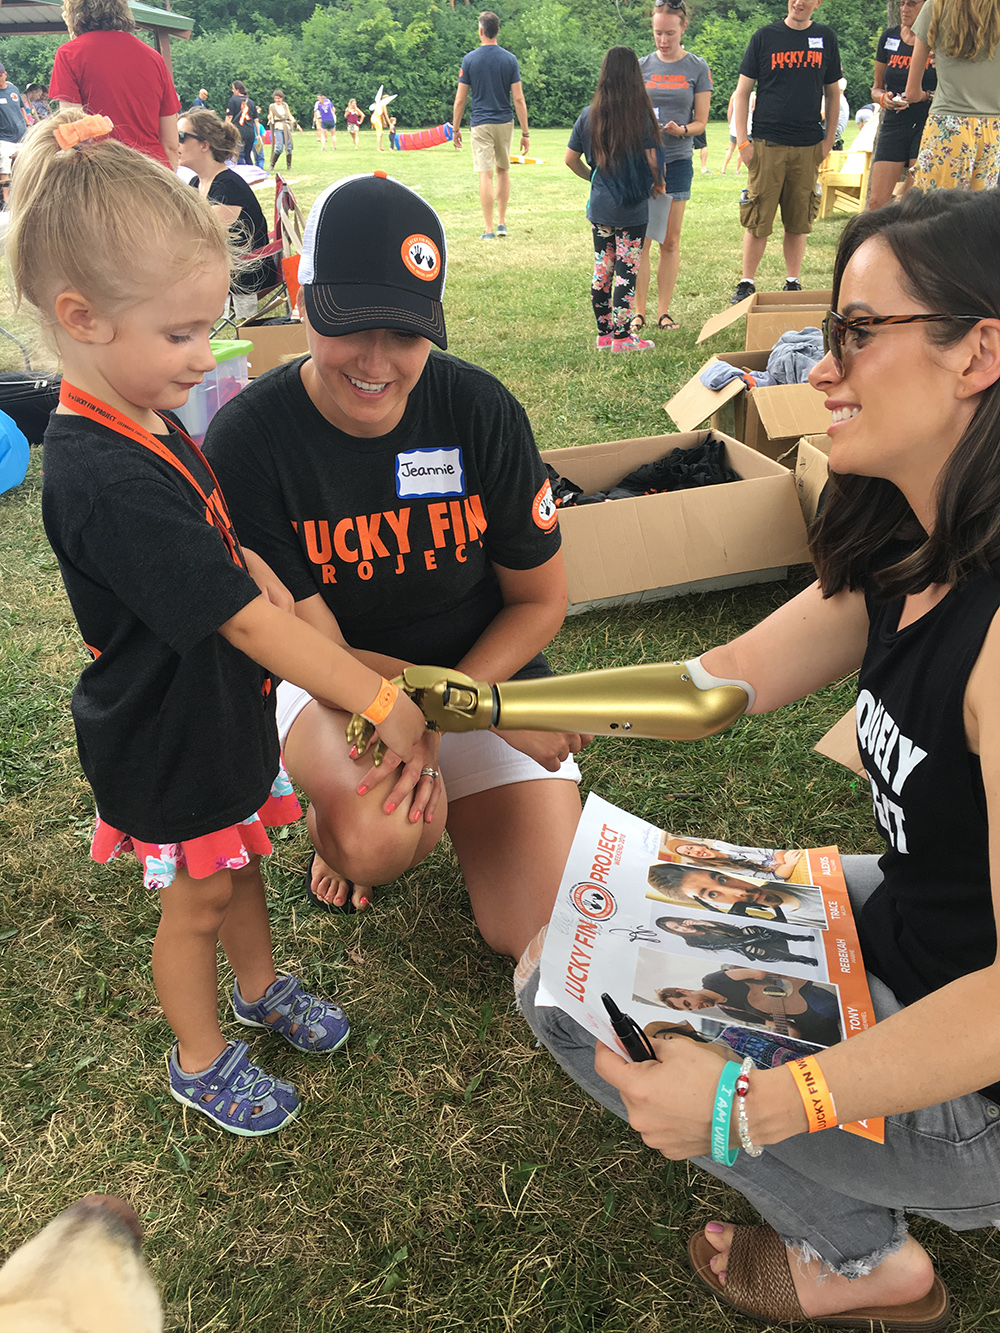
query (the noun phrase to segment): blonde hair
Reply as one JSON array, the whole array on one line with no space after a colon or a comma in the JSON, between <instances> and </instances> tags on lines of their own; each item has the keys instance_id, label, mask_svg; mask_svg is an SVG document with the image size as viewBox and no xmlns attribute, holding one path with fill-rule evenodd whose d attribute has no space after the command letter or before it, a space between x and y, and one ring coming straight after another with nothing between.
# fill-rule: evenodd
<instances>
[{"instance_id":1,"label":"blonde hair","mask_svg":"<svg viewBox=\"0 0 1000 1333\"><path fill-rule=\"evenodd\" d=\"M162 165L113 139L93 140L64 151L54 138L57 127L82 119L80 111L67 110L38 124L25 136L12 181L6 255L16 304L27 301L47 329L54 324L54 301L62 291L77 290L111 317L150 295L150 290L162 284L165 268L174 281L216 261L231 266L232 247L226 228L209 202Z\"/></svg>"},{"instance_id":2,"label":"blonde hair","mask_svg":"<svg viewBox=\"0 0 1000 1333\"><path fill-rule=\"evenodd\" d=\"M131 32L135 30L135 23L126 0L63 0L62 14L71 38L75 38L85 32L113 30Z\"/></svg>"},{"instance_id":3,"label":"blonde hair","mask_svg":"<svg viewBox=\"0 0 1000 1333\"><path fill-rule=\"evenodd\" d=\"M939 49L952 58L975 60L982 56L993 61L1000 38L1000 5L997 0L934 0L928 31L928 46L932 49Z\"/></svg>"},{"instance_id":4,"label":"blonde hair","mask_svg":"<svg viewBox=\"0 0 1000 1333\"><path fill-rule=\"evenodd\" d=\"M184 120L191 126L193 135L207 142L216 162L223 162L232 157L239 155L242 147L242 136L234 124L223 121L216 111L205 109L200 109L181 113L178 120Z\"/></svg>"}]
</instances>

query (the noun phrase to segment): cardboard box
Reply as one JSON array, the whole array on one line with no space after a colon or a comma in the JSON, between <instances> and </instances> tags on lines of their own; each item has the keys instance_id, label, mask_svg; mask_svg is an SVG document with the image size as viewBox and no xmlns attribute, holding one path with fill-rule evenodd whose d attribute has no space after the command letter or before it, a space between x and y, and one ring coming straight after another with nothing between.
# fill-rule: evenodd
<instances>
[{"instance_id":1,"label":"cardboard box","mask_svg":"<svg viewBox=\"0 0 1000 1333\"><path fill-rule=\"evenodd\" d=\"M809 525L816 516L819 499L829 475L828 460L831 440L826 434L806 436L798 442L795 464L795 482L805 522Z\"/></svg>"},{"instance_id":2,"label":"cardboard box","mask_svg":"<svg viewBox=\"0 0 1000 1333\"><path fill-rule=\"evenodd\" d=\"M298 321L281 324L263 324L247 321L239 325L238 336L253 342L253 350L249 355L249 377L254 378L281 364L290 357L305 355L308 351L305 323Z\"/></svg>"},{"instance_id":3,"label":"cardboard box","mask_svg":"<svg viewBox=\"0 0 1000 1333\"><path fill-rule=\"evenodd\" d=\"M717 360L750 371L762 371L766 368L769 351L720 354L710 359L664 407L681 431L690 431L708 419L716 431L724 431L770 458L779 459L794 449L801 436L824 433L831 421L831 413L825 408L823 397L807 384L778 385L747 390L742 381L735 379L718 391L708 390L699 379L702 370Z\"/></svg>"},{"instance_id":4,"label":"cardboard box","mask_svg":"<svg viewBox=\"0 0 1000 1333\"><path fill-rule=\"evenodd\" d=\"M745 350L770 349L781 334L790 329L800 330L806 327L820 325L832 302L832 289L795 292L757 292L735 305L728 307L705 322L697 340L699 344L746 316Z\"/></svg>"},{"instance_id":5,"label":"cardboard box","mask_svg":"<svg viewBox=\"0 0 1000 1333\"><path fill-rule=\"evenodd\" d=\"M571 614L601 606L656 600L685 593L783 578L789 565L808 560L805 531L791 472L730 437L723 435L727 462L742 478L737 482L560 510L560 521L569 588ZM542 452L542 459L589 493L610 488L638 466L661 458L673 450L702 443L710 433L703 431L600 443Z\"/></svg>"}]
</instances>

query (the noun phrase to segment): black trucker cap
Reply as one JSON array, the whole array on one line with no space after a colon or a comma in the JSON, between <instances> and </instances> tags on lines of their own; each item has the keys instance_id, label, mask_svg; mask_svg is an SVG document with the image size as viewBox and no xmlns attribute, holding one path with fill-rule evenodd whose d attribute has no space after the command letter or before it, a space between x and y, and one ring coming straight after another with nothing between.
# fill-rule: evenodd
<instances>
[{"instance_id":1,"label":"black trucker cap","mask_svg":"<svg viewBox=\"0 0 1000 1333\"><path fill-rule=\"evenodd\" d=\"M333 337L378 328L398 329L425 337L444 350L447 341L442 303L446 271L446 247L443 227L435 211L414 191L379 172L345 178L327 187L316 199L306 223L298 275L310 324L321 335Z\"/></svg>"}]
</instances>

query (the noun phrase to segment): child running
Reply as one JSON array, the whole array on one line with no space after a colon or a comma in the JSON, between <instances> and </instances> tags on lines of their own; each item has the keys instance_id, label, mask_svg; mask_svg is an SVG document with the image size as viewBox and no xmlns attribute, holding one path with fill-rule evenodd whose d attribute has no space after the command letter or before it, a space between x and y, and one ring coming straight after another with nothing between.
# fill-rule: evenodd
<instances>
[{"instance_id":1,"label":"child running","mask_svg":"<svg viewBox=\"0 0 1000 1333\"><path fill-rule=\"evenodd\" d=\"M67 110L32 130L19 161L7 248L16 298L34 306L61 356L64 373L59 403L45 434L43 516L81 634L93 657L74 691L72 707L82 767L94 791L98 814L91 855L103 863L134 849L147 887L159 892L162 913L151 956L156 993L177 1039L168 1060L171 1095L237 1135L273 1133L295 1118L301 1106L294 1088L251 1063L244 1042L226 1042L218 1022L217 942L235 972L232 1005L239 1024L274 1031L303 1053L334 1052L350 1031L342 1009L305 992L296 978L275 973L259 858L272 850L263 825L292 823L301 813L281 763L274 716L274 675L289 679L349 712L365 710L389 748L408 761L425 727L419 709L393 685L286 610L292 600L262 560L240 547L213 474L200 452L164 413L180 406L215 364L208 338L230 288L230 243L217 209L151 159L109 138L110 120Z\"/></svg>"}]
</instances>

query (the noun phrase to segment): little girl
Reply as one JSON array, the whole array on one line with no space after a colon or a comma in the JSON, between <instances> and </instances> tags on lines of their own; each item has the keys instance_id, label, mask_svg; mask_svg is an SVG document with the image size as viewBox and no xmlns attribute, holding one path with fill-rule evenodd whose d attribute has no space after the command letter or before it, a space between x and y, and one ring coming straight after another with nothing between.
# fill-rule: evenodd
<instances>
[{"instance_id":1,"label":"little girl","mask_svg":"<svg viewBox=\"0 0 1000 1333\"><path fill-rule=\"evenodd\" d=\"M594 98L574 124L565 156L567 167L592 185L586 213L592 226L595 260L591 296L597 327L596 349L617 352L653 350L654 343L633 333L636 281L648 219L649 199L654 189L664 193L657 150L661 135L634 51L620 45L609 50L604 57Z\"/></svg>"},{"instance_id":2,"label":"little girl","mask_svg":"<svg viewBox=\"0 0 1000 1333\"><path fill-rule=\"evenodd\" d=\"M37 126L26 140L18 165L7 248L16 298L29 301L54 339L64 370L60 402L45 434L43 517L82 636L93 657L74 691L72 708L82 766L94 790L98 815L91 856L102 862L134 849L143 867L144 884L160 894L161 918L151 958L157 995L177 1039L168 1062L171 1095L238 1135L271 1134L296 1117L300 1104L295 1089L250 1063L245 1042L226 1042L219 1027L216 950L220 941L235 974L233 1006L238 1023L271 1029L303 1052L333 1052L350 1030L341 1008L306 993L294 976L276 977L259 858L272 849L262 823L289 823L301 814L280 760L274 722L274 675L288 678L349 712L365 710L392 751L409 758L425 727L419 709L394 686L290 613L291 598L263 561L240 548L211 470L197 448L163 413L180 406L214 364L208 338L230 285L227 229L204 198L150 159L107 137L111 121L69 110Z\"/></svg>"}]
</instances>

